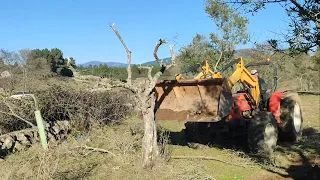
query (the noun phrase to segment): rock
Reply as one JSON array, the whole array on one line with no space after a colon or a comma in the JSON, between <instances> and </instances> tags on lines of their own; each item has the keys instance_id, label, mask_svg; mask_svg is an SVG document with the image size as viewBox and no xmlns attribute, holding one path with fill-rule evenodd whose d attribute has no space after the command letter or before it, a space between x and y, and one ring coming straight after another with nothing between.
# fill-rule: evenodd
<instances>
[{"instance_id":1,"label":"rock","mask_svg":"<svg viewBox=\"0 0 320 180\"><path fill-rule=\"evenodd\" d=\"M16 136L17 139L22 145L27 146L31 145L31 144L27 138L23 133L18 133Z\"/></svg>"},{"instance_id":2,"label":"rock","mask_svg":"<svg viewBox=\"0 0 320 180\"><path fill-rule=\"evenodd\" d=\"M19 151L24 150L24 146L22 145L17 141L16 141L14 145L13 152L13 153Z\"/></svg>"},{"instance_id":3,"label":"rock","mask_svg":"<svg viewBox=\"0 0 320 180\"><path fill-rule=\"evenodd\" d=\"M7 136L3 142L2 148L5 149L11 149L13 145L13 141L14 141L12 137L10 136L8 136L8 138Z\"/></svg>"},{"instance_id":4,"label":"rock","mask_svg":"<svg viewBox=\"0 0 320 180\"><path fill-rule=\"evenodd\" d=\"M49 132L48 137L49 141L48 139L49 143L53 143L57 141L56 140L54 136L50 133Z\"/></svg>"},{"instance_id":5,"label":"rock","mask_svg":"<svg viewBox=\"0 0 320 180\"><path fill-rule=\"evenodd\" d=\"M7 71L3 71L0 76L2 77L0 78L7 78L11 77L11 74Z\"/></svg>"}]
</instances>

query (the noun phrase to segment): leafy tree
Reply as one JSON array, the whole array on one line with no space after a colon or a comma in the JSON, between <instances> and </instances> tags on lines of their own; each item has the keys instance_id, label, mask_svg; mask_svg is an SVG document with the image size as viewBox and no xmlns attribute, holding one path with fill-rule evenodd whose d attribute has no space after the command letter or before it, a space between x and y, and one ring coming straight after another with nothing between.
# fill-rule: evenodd
<instances>
[{"instance_id":1,"label":"leafy tree","mask_svg":"<svg viewBox=\"0 0 320 180\"><path fill-rule=\"evenodd\" d=\"M193 38L193 39L191 44L188 45L180 49L180 53L179 57L181 60L182 69L186 69L190 66L196 65L197 64L205 60L207 60L211 63L215 62L214 61L216 52L210 42L205 36L198 34Z\"/></svg>"},{"instance_id":2,"label":"leafy tree","mask_svg":"<svg viewBox=\"0 0 320 180\"><path fill-rule=\"evenodd\" d=\"M54 49L49 50L47 48L43 49L36 49L31 51L29 60L35 60L39 58L43 58L50 64L51 72L56 73L63 76L67 76L69 77L73 76L72 71L69 70L67 66L67 59L64 58L61 50L57 48L52 48ZM75 61L72 57L71 59L71 63L75 66Z\"/></svg>"},{"instance_id":3,"label":"leafy tree","mask_svg":"<svg viewBox=\"0 0 320 180\"><path fill-rule=\"evenodd\" d=\"M0 68L1 72L0 73L2 73L2 71L8 71L10 74L11 75L3 80L6 82L1 82L1 87L10 93L14 90L14 88L17 83L18 77L21 72L21 69L19 65L19 61L17 53L15 53L15 52L2 49L0 49L0 60L2 61L1 64L2 64Z\"/></svg>"},{"instance_id":4,"label":"leafy tree","mask_svg":"<svg viewBox=\"0 0 320 180\"><path fill-rule=\"evenodd\" d=\"M237 45L247 42L248 38L247 29L248 19L242 17L240 13L232 8L221 0L207 0L205 4L205 11L208 15L213 21L220 33L211 33L209 41L205 36L197 34L193 39L192 43L185 47L180 50L181 54L179 58L183 64L184 70L186 66L190 66L203 61L208 60L213 67L214 64L214 68L220 67L225 64L229 62L234 53L234 51ZM216 66L221 62L220 66Z\"/></svg>"},{"instance_id":5,"label":"leafy tree","mask_svg":"<svg viewBox=\"0 0 320 180\"><path fill-rule=\"evenodd\" d=\"M303 1L291 0L232 0L225 3L237 4L240 6L234 8L244 8L248 12L252 13L256 13L260 10L266 8L266 4L271 3L275 3L281 5L286 12L290 20L289 27L289 33L284 35L285 40L290 46L291 53L295 53L302 52L306 53L311 50L320 46L320 36L319 32L320 28L320 4L318 0L307 0ZM279 44L278 40L269 40L270 43L274 48L279 50L278 44Z\"/></svg>"},{"instance_id":6,"label":"leafy tree","mask_svg":"<svg viewBox=\"0 0 320 180\"><path fill-rule=\"evenodd\" d=\"M240 13L235 10L224 3L220 0L207 0L205 8L206 12L213 21L220 32L221 33L211 33L210 35L211 41L214 45L214 49L222 54L221 60L226 60L233 56L235 47L240 44L246 43L248 39L247 29L248 19L240 15Z\"/></svg>"}]
</instances>

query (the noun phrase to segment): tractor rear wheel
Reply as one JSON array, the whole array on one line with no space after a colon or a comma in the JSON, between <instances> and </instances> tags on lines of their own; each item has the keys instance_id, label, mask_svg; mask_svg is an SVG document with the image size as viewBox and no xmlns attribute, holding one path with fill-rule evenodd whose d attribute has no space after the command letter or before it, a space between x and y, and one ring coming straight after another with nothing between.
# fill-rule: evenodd
<instances>
[{"instance_id":1,"label":"tractor rear wheel","mask_svg":"<svg viewBox=\"0 0 320 180\"><path fill-rule=\"evenodd\" d=\"M303 122L301 106L299 96L295 93L291 93L282 99L281 104L281 117L280 115L281 122L280 126L279 139L288 141L295 142L299 141L302 135L302 126Z\"/></svg>"},{"instance_id":2,"label":"tractor rear wheel","mask_svg":"<svg viewBox=\"0 0 320 180\"><path fill-rule=\"evenodd\" d=\"M277 143L278 135L277 122L275 118L270 112L264 111L258 111L253 118L249 123L248 128L248 137L247 141L248 143L248 147L251 152L264 157L269 157L273 153Z\"/></svg>"}]
</instances>

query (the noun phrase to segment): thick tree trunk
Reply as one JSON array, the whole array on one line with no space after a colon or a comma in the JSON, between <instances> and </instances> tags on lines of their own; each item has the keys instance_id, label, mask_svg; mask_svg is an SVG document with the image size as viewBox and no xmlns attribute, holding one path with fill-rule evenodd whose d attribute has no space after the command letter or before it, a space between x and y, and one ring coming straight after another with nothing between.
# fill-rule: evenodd
<instances>
[{"instance_id":1,"label":"thick tree trunk","mask_svg":"<svg viewBox=\"0 0 320 180\"><path fill-rule=\"evenodd\" d=\"M153 165L154 160L156 159L159 154L158 146L157 141L157 132L155 120L154 115L154 96L150 94L149 100L144 104L142 105L146 108L143 111L144 131L143 143L142 145L143 167L147 168L151 168Z\"/></svg>"}]
</instances>

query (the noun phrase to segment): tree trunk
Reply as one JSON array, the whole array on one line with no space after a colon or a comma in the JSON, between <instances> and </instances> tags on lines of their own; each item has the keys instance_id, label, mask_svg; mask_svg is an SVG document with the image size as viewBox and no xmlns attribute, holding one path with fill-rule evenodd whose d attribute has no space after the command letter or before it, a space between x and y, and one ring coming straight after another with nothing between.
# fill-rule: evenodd
<instances>
[{"instance_id":1,"label":"tree trunk","mask_svg":"<svg viewBox=\"0 0 320 180\"><path fill-rule=\"evenodd\" d=\"M155 105L154 98L153 94L151 94L146 102L142 104L143 108L143 112L144 130L144 134L142 147L143 165L144 168L151 168L153 165L154 160L155 160L159 153L157 141L157 132L154 114L154 107Z\"/></svg>"}]
</instances>

